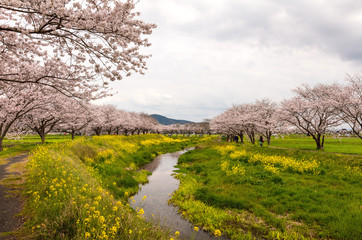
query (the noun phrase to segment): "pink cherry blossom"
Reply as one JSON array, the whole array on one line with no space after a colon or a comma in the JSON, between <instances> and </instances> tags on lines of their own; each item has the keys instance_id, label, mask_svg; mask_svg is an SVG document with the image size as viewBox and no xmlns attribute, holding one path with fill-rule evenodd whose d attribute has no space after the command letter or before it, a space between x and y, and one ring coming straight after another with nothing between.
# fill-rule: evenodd
<instances>
[{"instance_id":1,"label":"pink cherry blossom","mask_svg":"<svg viewBox=\"0 0 362 240\"><path fill-rule=\"evenodd\" d=\"M151 34L156 25L146 23L139 19L139 13L134 11L135 3L131 0L122 1L116 0L85 0L80 2L71 0L58 0L54 1L34 0L21 1L17 0L0 1L0 59L1 63L0 70L0 88L6 83L34 83L49 86L69 96L92 99L105 96L104 88L108 81L119 80L135 72L143 73L146 68L146 59L150 56L139 53L141 48L150 46L149 41L143 36Z\"/></svg>"}]
</instances>

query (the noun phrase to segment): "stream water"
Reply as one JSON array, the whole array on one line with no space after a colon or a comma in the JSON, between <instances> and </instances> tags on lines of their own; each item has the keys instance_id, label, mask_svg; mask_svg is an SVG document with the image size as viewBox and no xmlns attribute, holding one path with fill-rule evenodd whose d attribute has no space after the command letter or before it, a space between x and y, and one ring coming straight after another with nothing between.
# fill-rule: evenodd
<instances>
[{"instance_id":1,"label":"stream water","mask_svg":"<svg viewBox=\"0 0 362 240\"><path fill-rule=\"evenodd\" d=\"M140 191L134 197L135 201L131 201L130 204L134 209L143 207L145 218L148 220L156 219L162 225L172 230L171 232L179 231L181 234L179 238L184 239L198 239L202 240L213 239L217 239L208 233L201 230L197 232L194 230L194 226L179 214L177 207L168 204L168 200L173 192L179 188L179 180L173 177L172 174L176 168L174 168L181 154L185 153L187 150L177 152L164 154L154 159L151 163L147 164L143 168L153 173L149 178L149 183L140 186ZM227 239L222 237L220 239ZM145 200L142 199L146 196Z\"/></svg>"}]
</instances>

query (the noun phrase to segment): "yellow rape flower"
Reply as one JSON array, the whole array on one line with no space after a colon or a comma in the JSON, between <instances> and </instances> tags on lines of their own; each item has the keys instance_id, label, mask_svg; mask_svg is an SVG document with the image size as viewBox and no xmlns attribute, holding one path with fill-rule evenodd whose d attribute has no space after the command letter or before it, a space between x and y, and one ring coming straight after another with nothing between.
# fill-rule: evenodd
<instances>
[{"instance_id":1,"label":"yellow rape flower","mask_svg":"<svg viewBox=\"0 0 362 240\"><path fill-rule=\"evenodd\" d=\"M99 217L99 221L102 225L105 221L105 218L102 216Z\"/></svg>"}]
</instances>

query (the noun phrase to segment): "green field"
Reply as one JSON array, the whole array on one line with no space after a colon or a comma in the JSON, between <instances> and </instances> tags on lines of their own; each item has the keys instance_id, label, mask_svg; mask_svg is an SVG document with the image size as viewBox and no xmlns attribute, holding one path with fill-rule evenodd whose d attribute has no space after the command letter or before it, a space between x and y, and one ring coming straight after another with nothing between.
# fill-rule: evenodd
<instances>
[{"instance_id":1,"label":"green field","mask_svg":"<svg viewBox=\"0 0 362 240\"><path fill-rule=\"evenodd\" d=\"M362 195L362 155L346 154L335 154L318 151L312 151L290 150L229 143L215 143L210 145L202 145L195 150L184 154L179 160L181 185L178 191L172 196L172 202L180 207L180 211L195 224L211 230L218 228L226 235L234 239L251 239L255 237L269 239L362 239L362 230L360 226L362 221L361 205ZM289 144L283 145L288 139L278 140L280 147L294 147L293 143L300 142L300 138L291 140ZM352 140L344 145L356 143ZM346 150L353 146L340 148ZM309 144L305 138L306 146Z\"/></svg>"},{"instance_id":2,"label":"green field","mask_svg":"<svg viewBox=\"0 0 362 240\"><path fill-rule=\"evenodd\" d=\"M332 137L330 136L325 138L324 149L325 152L345 153L358 154L362 154L362 140L356 137ZM316 146L315 142L313 138L301 135L290 135L285 136L281 135L282 136L276 136L272 138L270 147L291 148L291 149L312 150L316 150ZM267 146L265 141L264 146Z\"/></svg>"},{"instance_id":3,"label":"green field","mask_svg":"<svg viewBox=\"0 0 362 240\"><path fill-rule=\"evenodd\" d=\"M41 144L41 138L37 135L23 135L25 136L20 136L16 138L5 138L4 143L4 148L10 148L23 145L34 145ZM72 139L70 135L52 134L48 134L46 137L46 143L51 143L68 141ZM80 136L76 136L77 139Z\"/></svg>"},{"instance_id":4,"label":"green field","mask_svg":"<svg viewBox=\"0 0 362 240\"><path fill-rule=\"evenodd\" d=\"M0 152L0 164L4 162L4 159L21 154L25 152L28 152L32 150L37 146L41 144L41 140L39 136L40 135L28 135L24 136L21 136L17 138L11 139L13 138L5 138L3 143L4 145L4 151ZM49 144L57 142L63 142L70 141L72 138L68 135L60 135L56 134L58 135L47 135L46 139L46 143Z\"/></svg>"}]
</instances>

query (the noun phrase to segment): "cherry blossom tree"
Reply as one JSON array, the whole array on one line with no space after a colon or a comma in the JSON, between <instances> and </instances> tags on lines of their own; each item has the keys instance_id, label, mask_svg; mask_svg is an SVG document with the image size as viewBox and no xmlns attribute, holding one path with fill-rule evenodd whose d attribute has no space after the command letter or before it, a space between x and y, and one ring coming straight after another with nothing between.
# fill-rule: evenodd
<instances>
[{"instance_id":1,"label":"cherry blossom tree","mask_svg":"<svg viewBox=\"0 0 362 240\"><path fill-rule=\"evenodd\" d=\"M152 117L149 115L145 113L139 113L140 125L139 127L142 133L145 134L151 132L155 129L158 124L157 120L156 120Z\"/></svg>"},{"instance_id":2,"label":"cherry blossom tree","mask_svg":"<svg viewBox=\"0 0 362 240\"><path fill-rule=\"evenodd\" d=\"M123 126L124 127L124 131L125 135L134 135L137 130L138 121L137 118L137 113L133 112L128 112L125 119L126 121Z\"/></svg>"},{"instance_id":3,"label":"cherry blossom tree","mask_svg":"<svg viewBox=\"0 0 362 240\"><path fill-rule=\"evenodd\" d=\"M109 136L115 130L117 123L117 117L118 119L117 112L118 112L116 107L112 105L105 105L101 106L101 108L102 113L104 122L103 123L103 128Z\"/></svg>"},{"instance_id":4,"label":"cherry blossom tree","mask_svg":"<svg viewBox=\"0 0 362 240\"><path fill-rule=\"evenodd\" d=\"M124 128L124 130L125 128L127 133L136 134L145 134L151 132L158 124L156 120L152 117L147 114L143 113L135 113L131 112L127 115L128 121L127 119L127 123L123 124Z\"/></svg>"},{"instance_id":5,"label":"cherry blossom tree","mask_svg":"<svg viewBox=\"0 0 362 240\"><path fill-rule=\"evenodd\" d=\"M328 129L335 127L341 124L341 121L338 117L338 112L334 106L329 103L325 94L327 92L332 91L333 87L330 85L319 84L314 87L311 87L307 85L303 85L294 90L296 96L288 100L284 100L281 104L281 108L278 115L280 120L283 121L299 130L302 133L312 136L316 143L318 149L324 150L324 136Z\"/></svg>"},{"instance_id":6,"label":"cherry blossom tree","mask_svg":"<svg viewBox=\"0 0 362 240\"><path fill-rule=\"evenodd\" d=\"M262 100L257 100L254 105L254 107L252 107L256 110L250 113L251 120L255 123L258 132L266 138L267 140L268 145L270 145L272 134L277 131L281 127L281 123L277 118L277 111L278 107L277 104L269 99L264 99Z\"/></svg>"},{"instance_id":7,"label":"cherry blossom tree","mask_svg":"<svg viewBox=\"0 0 362 240\"><path fill-rule=\"evenodd\" d=\"M231 121L234 125L239 126L243 133L246 133L249 139L252 144L255 144L255 134L257 130L257 125L256 127L255 119L253 114L255 113L256 109L255 105L251 104L242 104L238 105L234 105L230 110L231 110L230 116L231 114Z\"/></svg>"},{"instance_id":8,"label":"cherry blossom tree","mask_svg":"<svg viewBox=\"0 0 362 240\"><path fill-rule=\"evenodd\" d=\"M116 115L116 119L113 125L113 133L117 135L119 135L124 132L124 126L128 119L127 116L128 116L128 112L123 110L118 109L117 108L115 113Z\"/></svg>"},{"instance_id":9,"label":"cherry blossom tree","mask_svg":"<svg viewBox=\"0 0 362 240\"><path fill-rule=\"evenodd\" d=\"M214 131L221 134L225 134L228 136L228 140L231 140L232 136L239 136L241 141L242 142L243 142L243 138L245 131L243 124L239 121L235 120L236 114L236 110L237 110L236 106L233 106L233 107L226 110L226 111L212 119L210 122L210 129Z\"/></svg>"},{"instance_id":10,"label":"cherry blossom tree","mask_svg":"<svg viewBox=\"0 0 362 240\"><path fill-rule=\"evenodd\" d=\"M41 139L41 143L44 144L45 142L46 135L52 131L57 126L64 121L64 116L71 111L67 108L70 104L68 103L74 100L67 97L55 91L52 91L45 94L47 97L42 99L44 102L41 107L35 109L28 113L24 117L24 122L28 128L35 132L39 135Z\"/></svg>"},{"instance_id":11,"label":"cherry blossom tree","mask_svg":"<svg viewBox=\"0 0 362 240\"><path fill-rule=\"evenodd\" d=\"M141 48L150 46L149 41L143 36L151 34L156 25L146 23L139 19L140 13L134 11L135 4L133 0L86 0L82 1L66 0L47 1L41 0L9 0L0 2L0 59L2 63L0 67L0 83L34 83L49 86L67 95L76 96L88 95L103 89L104 85L93 82L97 79L103 81L106 85L109 80L119 80L136 72L143 73L146 68L145 60L150 56L139 53ZM101 95L92 95L93 99Z\"/></svg>"},{"instance_id":12,"label":"cherry blossom tree","mask_svg":"<svg viewBox=\"0 0 362 240\"><path fill-rule=\"evenodd\" d=\"M205 119L200 123L198 123L199 127L201 128L201 132L204 134L212 135L211 134L212 132L210 128L210 123L211 119Z\"/></svg>"},{"instance_id":13,"label":"cherry blossom tree","mask_svg":"<svg viewBox=\"0 0 362 240\"><path fill-rule=\"evenodd\" d=\"M348 104L345 104L345 107L340 108L342 115L343 121L349 125L357 136L362 139L362 73L353 76L349 76L348 80L350 84L346 87L346 91L350 94L346 94L350 97Z\"/></svg>"},{"instance_id":14,"label":"cherry blossom tree","mask_svg":"<svg viewBox=\"0 0 362 240\"><path fill-rule=\"evenodd\" d=\"M353 76L348 75L347 80L348 84L346 85L333 84L331 89L325 93L327 97L328 102L336 108L340 113L340 117L343 121L345 123L349 125L354 133L360 138L362 139L362 74L357 74Z\"/></svg>"},{"instance_id":15,"label":"cherry blossom tree","mask_svg":"<svg viewBox=\"0 0 362 240\"><path fill-rule=\"evenodd\" d=\"M88 124L92 121L92 114L90 113L89 104L85 103L82 103L71 99L69 99L64 103L68 105L65 106L66 111L62 113L62 121L59 125L59 130L60 128L62 132L70 133L71 137L73 141L76 133L79 133L86 128Z\"/></svg>"},{"instance_id":16,"label":"cherry blossom tree","mask_svg":"<svg viewBox=\"0 0 362 240\"><path fill-rule=\"evenodd\" d=\"M19 122L24 116L30 112L43 107L44 103L44 97L41 91L38 86L34 85L28 85L21 88L11 86L13 85L8 85L4 88L0 88L0 151L4 150L3 149L3 141L5 137L9 131L14 124ZM22 123L20 123L18 127L22 127Z\"/></svg>"},{"instance_id":17,"label":"cherry blossom tree","mask_svg":"<svg viewBox=\"0 0 362 240\"><path fill-rule=\"evenodd\" d=\"M166 125L158 124L154 127L153 131L154 133L159 134L165 134L167 130L166 131L167 126Z\"/></svg>"},{"instance_id":18,"label":"cherry blossom tree","mask_svg":"<svg viewBox=\"0 0 362 240\"><path fill-rule=\"evenodd\" d=\"M118 110L118 117L116 125L117 132L121 133L121 131L123 135L127 136L134 127L133 121L134 113L128 112L124 110Z\"/></svg>"},{"instance_id":19,"label":"cherry blossom tree","mask_svg":"<svg viewBox=\"0 0 362 240\"><path fill-rule=\"evenodd\" d=\"M101 135L103 130L104 130L105 117L102 110L102 106L100 105L91 104L89 108L90 109L92 121L87 125L87 130L88 134L92 134Z\"/></svg>"},{"instance_id":20,"label":"cherry blossom tree","mask_svg":"<svg viewBox=\"0 0 362 240\"><path fill-rule=\"evenodd\" d=\"M169 134L173 135L174 134L178 134L182 133L182 129L184 125L178 124L176 124L166 125L159 124L156 126L158 131L162 132L164 134Z\"/></svg>"},{"instance_id":21,"label":"cherry blossom tree","mask_svg":"<svg viewBox=\"0 0 362 240\"><path fill-rule=\"evenodd\" d=\"M92 81L94 76L87 76L86 74L82 74L79 65L71 67L63 63L61 59L56 59L48 60L42 63L31 58L26 60L18 58L25 58L22 56L15 58L15 59L9 56L11 54L0 54L0 60L2 64L0 66L0 88L5 88L9 83L14 87L23 88L25 84L37 84L54 89L66 96L81 99L89 99L87 100L95 99L109 95L107 92L109 88L104 84L103 86ZM23 49L25 53L28 49Z\"/></svg>"}]
</instances>

